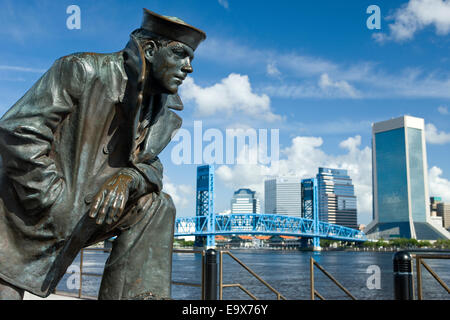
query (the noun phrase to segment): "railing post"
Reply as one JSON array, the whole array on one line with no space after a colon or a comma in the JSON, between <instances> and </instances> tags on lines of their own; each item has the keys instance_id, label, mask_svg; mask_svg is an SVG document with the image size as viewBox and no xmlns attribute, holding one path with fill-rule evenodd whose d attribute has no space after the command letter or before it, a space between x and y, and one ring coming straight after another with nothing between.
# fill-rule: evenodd
<instances>
[{"instance_id":1,"label":"railing post","mask_svg":"<svg viewBox=\"0 0 450 320\"><path fill-rule=\"evenodd\" d=\"M413 300L413 287L412 264L412 260L411 256L408 252L404 251L400 251L395 253L393 258L394 296L395 300Z\"/></svg>"},{"instance_id":2,"label":"railing post","mask_svg":"<svg viewBox=\"0 0 450 320\"><path fill-rule=\"evenodd\" d=\"M219 300L223 300L223 251L220 250L219 253Z\"/></svg>"},{"instance_id":3,"label":"railing post","mask_svg":"<svg viewBox=\"0 0 450 320\"><path fill-rule=\"evenodd\" d=\"M80 269L79 280L78 297L79 298L81 299L82 295L82 284L83 278L82 280L83 272L83 261L84 249L83 247L80 251Z\"/></svg>"},{"instance_id":4,"label":"railing post","mask_svg":"<svg viewBox=\"0 0 450 320\"><path fill-rule=\"evenodd\" d=\"M217 300L217 284L218 280L217 269L217 254L216 250L212 249L206 250L205 265L205 277L203 285L204 285L204 300Z\"/></svg>"},{"instance_id":5,"label":"railing post","mask_svg":"<svg viewBox=\"0 0 450 320\"><path fill-rule=\"evenodd\" d=\"M310 258L310 294L311 300L315 300L315 294L314 277L314 260L311 256Z\"/></svg>"}]
</instances>

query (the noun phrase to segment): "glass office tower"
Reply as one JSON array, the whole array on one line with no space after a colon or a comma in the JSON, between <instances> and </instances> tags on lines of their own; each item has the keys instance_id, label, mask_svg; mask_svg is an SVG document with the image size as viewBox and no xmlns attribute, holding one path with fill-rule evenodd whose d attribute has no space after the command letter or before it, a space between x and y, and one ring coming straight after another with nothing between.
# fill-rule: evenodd
<instances>
[{"instance_id":1,"label":"glass office tower","mask_svg":"<svg viewBox=\"0 0 450 320\"><path fill-rule=\"evenodd\" d=\"M322 221L347 227L357 229L357 200L354 191L352 180L348 174L347 170L342 169L320 168L317 176L319 208L319 220Z\"/></svg>"},{"instance_id":2,"label":"glass office tower","mask_svg":"<svg viewBox=\"0 0 450 320\"><path fill-rule=\"evenodd\" d=\"M366 227L366 233L375 237L388 239L397 237L433 240L446 237L445 230L439 230L432 226L429 220L430 213L427 168L426 147L423 119L407 116L402 117L373 124L372 137L373 221Z\"/></svg>"}]
</instances>

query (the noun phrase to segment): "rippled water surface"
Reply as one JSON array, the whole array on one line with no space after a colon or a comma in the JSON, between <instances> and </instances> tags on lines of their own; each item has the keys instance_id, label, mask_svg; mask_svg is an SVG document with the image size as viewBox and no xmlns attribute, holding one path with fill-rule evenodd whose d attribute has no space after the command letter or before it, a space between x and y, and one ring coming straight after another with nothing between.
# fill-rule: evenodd
<instances>
[{"instance_id":1,"label":"rippled water surface","mask_svg":"<svg viewBox=\"0 0 450 320\"><path fill-rule=\"evenodd\" d=\"M294 251L262 250L230 250L233 254L288 299L310 299L310 273L309 262L311 256L345 287L358 299L393 299L392 252L362 252L326 251L318 253ZM224 254L224 273L223 280L224 284L239 283L260 299L276 299L276 295L252 276L236 262ZM201 283L201 256L197 254L175 253L173 257L173 281L193 283ZM315 288L325 299L349 299L346 295L323 274L315 267ZM423 287L423 293L424 299L450 299L450 296L426 270L422 267ZM101 274L108 254L101 251L92 252L86 251L83 257L83 272ZM177 285L172 285L172 299L200 299L201 293L200 288ZM427 260L427 264L434 270L445 283L450 284L450 260ZM93 276L83 276L83 295L97 296L101 278ZM66 274L58 286L56 290L77 293L76 282L80 276L74 274ZM238 288L223 288L223 299L251 299L248 295ZM367 283L374 284L373 271L369 267L374 265L379 267L380 273L380 289L369 289ZM71 269L76 271L80 260L78 256Z\"/></svg>"}]
</instances>

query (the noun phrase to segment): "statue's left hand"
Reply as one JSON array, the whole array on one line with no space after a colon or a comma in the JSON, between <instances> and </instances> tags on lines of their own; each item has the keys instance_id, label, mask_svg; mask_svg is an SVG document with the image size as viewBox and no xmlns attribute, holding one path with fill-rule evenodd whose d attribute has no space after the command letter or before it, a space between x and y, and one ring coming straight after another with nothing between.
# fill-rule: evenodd
<instances>
[{"instance_id":1,"label":"statue's left hand","mask_svg":"<svg viewBox=\"0 0 450 320\"><path fill-rule=\"evenodd\" d=\"M92 218L96 218L96 223L99 224L107 223L108 225L116 221L121 217L128 199L130 186L133 182L133 178L126 174L120 174L109 179L102 187L93 200L89 215Z\"/></svg>"}]
</instances>

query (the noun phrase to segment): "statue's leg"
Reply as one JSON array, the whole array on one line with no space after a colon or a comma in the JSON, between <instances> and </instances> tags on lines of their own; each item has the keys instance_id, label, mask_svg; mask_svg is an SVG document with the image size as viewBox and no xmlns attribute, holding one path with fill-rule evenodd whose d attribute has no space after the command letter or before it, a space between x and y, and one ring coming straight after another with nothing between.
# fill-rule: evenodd
<instances>
[{"instance_id":1,"label":"statue's leg","mask_svg":"<svg viewBox=\"0 0 450 320\"><path fill-rule=\"evenodd\" d=\"M110 256L106 263L99 294L99 299L112 299L116 300L131 299L139 295L146 294L150 296L162 298L170 298L172 263L172 252L175 216L176 212L173 202L169 195L162 193L154 196L153 205L143 215L142 219L120 234L114 242ZM144 196L151 198L151 194Z\"/></svg>"},{"instance_id":2,"label":"statue's leg","mask_svg":"<svg viewBox=\"0 0 450 320\"><path fill-rule=\"evenodd\" d=\"M0 279L0 300L23 300L24 292L24 290L14 286Z\"/></svg>"}]
</instances>

